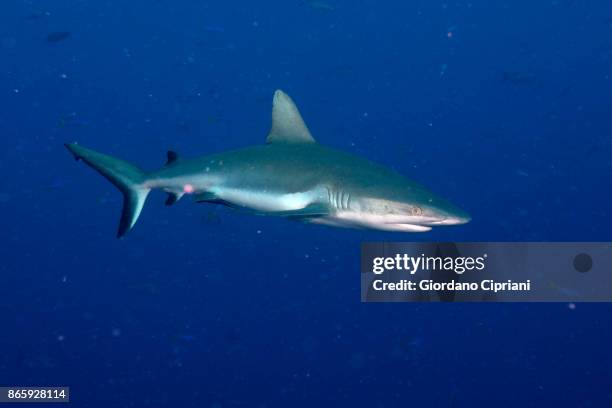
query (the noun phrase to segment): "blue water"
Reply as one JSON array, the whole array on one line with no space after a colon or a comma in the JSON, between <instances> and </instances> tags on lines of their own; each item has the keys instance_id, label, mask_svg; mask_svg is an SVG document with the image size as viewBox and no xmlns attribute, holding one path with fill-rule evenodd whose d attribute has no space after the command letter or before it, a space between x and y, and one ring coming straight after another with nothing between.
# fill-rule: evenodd
<instances>
[{"instance_id":1,"label":"blue water","mask_svg":"<svg viewBox=\"0 0 612 408\"><path fill-rule=\"evenodd\" d=\"M72 406L87 407L479 407L612 407L612 308L605 304L391 304L360 304L359 247L362 241L419 240L611 241L612 151L612 3L602 0L505 1L491 0L428 1L322 0L253 2L171 1L4 0L0 8L0 227L0 385L70 385ZM439 228L425 234L402 234L336 229L248 215L184 200L167 209L161 192L152 194L135 229L123 240L114 239L122 198L108 182L71 158L62 143L72 141L131 160L148 169L159 168L169 147L188 157L264 142L269 126L272 94L279 87L294 98L317 141L385 163L471 212L474 221L464 226Z\"/></svg>"}]
</instances>

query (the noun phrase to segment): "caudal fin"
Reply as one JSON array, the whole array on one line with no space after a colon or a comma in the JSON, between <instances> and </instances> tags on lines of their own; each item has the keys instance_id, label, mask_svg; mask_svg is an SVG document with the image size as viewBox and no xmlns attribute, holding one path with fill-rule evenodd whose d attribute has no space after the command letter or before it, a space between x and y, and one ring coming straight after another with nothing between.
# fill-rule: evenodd
<instances>
[{"instance_id":1,"label":"caudal fin","mask_svg":"<svg viewBox=\"0 0 612 408\"><path fill-rule=\"evenodd\" d=\"M86 164L94 169L117 187L123 194L123 206L117 236L121 237L131 230L138 218L150 189L144 186L144 182L146 178L146 173L137 167L123 160L99 153L76 144L77 143L66 143L65 146L74 156L78 160L83 160Z\"/></svg>"}]
</instances>

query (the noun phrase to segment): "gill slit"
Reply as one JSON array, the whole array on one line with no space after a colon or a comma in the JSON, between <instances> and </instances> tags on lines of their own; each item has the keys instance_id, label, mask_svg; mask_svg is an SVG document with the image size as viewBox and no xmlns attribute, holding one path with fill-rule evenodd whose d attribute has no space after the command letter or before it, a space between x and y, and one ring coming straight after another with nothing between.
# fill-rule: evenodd
<instances>
[{"instance_id":1,"label":"gill slit","mask_svg":"<svg viewBox=\"0 0 612 408\"><path fill-rule=\"evenodd\" d=\"M328 187L326 189L327 195L327 199L331 207L337 210L350 210L351 197L350 193L344 190L340 189L335 189Z\"/></svg>"}]
</instances>

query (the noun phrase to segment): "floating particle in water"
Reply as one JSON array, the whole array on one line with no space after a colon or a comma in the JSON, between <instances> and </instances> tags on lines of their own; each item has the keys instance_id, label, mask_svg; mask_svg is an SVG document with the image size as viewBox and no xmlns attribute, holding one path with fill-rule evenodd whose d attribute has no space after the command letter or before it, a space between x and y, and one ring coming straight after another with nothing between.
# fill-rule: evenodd
<instances>
[{"instance_id":1,"label":"floating particle in water","mask_svg":"<svg viewBox=\"0 0 612 408\"><path fill-rule=\"evenodd\" d=\"M570 303L569 302L568 307L571 310L575 310L576 308L576 304L574 303Z\"/></svg>"},{"instance_id":2,"label":"floating particle in water","mask_svg":"<svg viewBox=\"0 0 612 408\"><path fill-rule=\"evenodd\" d=\"M446 31L446 36L448 39L452 39L453 38L455 34L456 26L450 26Z\"/></svg>"},{"instance_id":3,"label":"floating particle in water","mask_svg":"<svg viewBox=\"0 0 612 408\"><path fill-rule=\"evenodd\" d=\"M113 337L117 337L121 336L121 330L118 328L113 328L111 332L111 333Z\"/></svg>"},{"instance_id":4,"label":"floating particle in water","mask_svg":"<svg viewBox=\"0 0 612 408\"><path fill-rule=\"evenodd\" d=\"M444 63L446 64L442 64L440 68L440 76L444 76L448 68L448 64Z\"/></svg>"}]
</instances>

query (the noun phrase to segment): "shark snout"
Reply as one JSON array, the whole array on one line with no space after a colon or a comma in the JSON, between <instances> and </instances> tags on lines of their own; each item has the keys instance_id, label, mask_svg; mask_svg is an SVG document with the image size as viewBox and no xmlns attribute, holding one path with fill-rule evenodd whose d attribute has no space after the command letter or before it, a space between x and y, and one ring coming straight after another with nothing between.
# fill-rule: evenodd
<instances>
[{"instance_id":1,"label":"shark snout","mask_svg":"<svg viewBox=\"0 0 612 408\"><path fill-rule=\"evenodd\" d=\"M448 212L442 212L438 214L435 220L426 225L432 226L447 225L458 225L465 224L471 221L471 216L464 211L457 209L456 211Z\"/></svg>"},{"instance_id":2,"label":"shark snout","mask_svg":"<svg viewBox=\"0 0 612 408\"><path fill-rule=\"evenodd\" d=\"M461 215L456 217L453 219L454 223L453 225L458 225L465 224L471 221L472 218L471 217L468 213L465 213Z\"/></svg>"},{"instance_id":3,"label":"shark snout","mask_svg":"<svg viewBox=\"0 0 612 408\"><path fill-rule=\"evenodd\" d=\"M464 216L451 216L429 223L428 225L432 226L443 225L458 225L465 224L471 221L471 217L468 215Z\"/></svg>"},{"instance_id":4,"label":"shark snout","mask_svg":"<svg viewBox=\"0 0 612 408\"><path fill-rule=\"evenodd\" d=\"M371 224L381 224L385 226L392 225L409 225L415 227L430 229L429 227L465 224L471 220L470 215L466 212L448 202L438 199L428 199L426 204L422 202L426 200L419 201L415 200L407 201L391 200L376 198L368 198L359 202L359 218L364 222Z\"/></svg>"}]
</instances>

